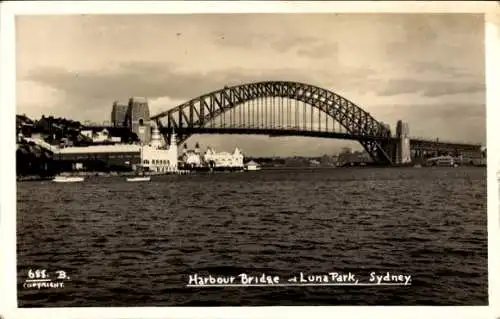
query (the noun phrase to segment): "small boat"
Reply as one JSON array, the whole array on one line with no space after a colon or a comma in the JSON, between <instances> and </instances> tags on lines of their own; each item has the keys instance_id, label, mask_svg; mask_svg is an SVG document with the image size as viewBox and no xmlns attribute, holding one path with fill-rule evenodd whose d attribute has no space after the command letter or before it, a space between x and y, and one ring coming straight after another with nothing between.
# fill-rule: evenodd
<instances>
[{"instance_id":1,"label":"small boat","mask_svg":"<svg viewBox=\"0 0 500 319\"><path fill-rule=\"evenodd\" d=\"M151 177L151 176L145 174L144 169L141 167L139 167L136 171L133 177L127 177L126 180L128 182L146 182L150 181Z\"/></svg>"},{"instance_id":2,"label":"small boat","mask_svg":"<svg viewBox=\"0 0 500 319\"><path fill-rule=\"evenodd\" d=\"M151 177L149 176L138 176L136 177L130 177L126 179L128 183L129 182L141 182L150 181Z\"/></svg>"},{"instance_id":3,"label":"small boat","mask_svg":"<svg viewBox=\"0 0 500 319\"><path fill-rule=\"evenodd\" d=\"M84 181L84 177L74 176L57 176L52 180L55 182L63 183L74 182L80 182Z\"/></svg>"}]
</instances>

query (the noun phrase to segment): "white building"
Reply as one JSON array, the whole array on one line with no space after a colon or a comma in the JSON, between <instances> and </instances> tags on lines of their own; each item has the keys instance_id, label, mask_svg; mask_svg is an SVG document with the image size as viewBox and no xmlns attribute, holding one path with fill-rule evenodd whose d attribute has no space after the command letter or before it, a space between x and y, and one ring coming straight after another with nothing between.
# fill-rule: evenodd
<instances>
[{"instance_id":1,"label":"white building","mask_svg":"<svg viewBox=\"0 0 500 319\"><path fill-rule=\"evenodd\" d=\"M198 167L202 166L202 160L201 156L193 151L189 150L190 151L185 152L182 157L182 161L187 165L185 166L194 167Z\"/></svg>"},{"instance_id":2,"label":"white building","mask_svg":"<svg viewBox=\"0 0 500 319\"><path fill-rule=\"evenodd\" d=\"M166 145L157 127L154 127L152 134L152 140L148 145L130 144L98 145L94 145L82 147L67 147L53 150L54 153L60 156L65 156L74 155L75 160L91 157L96 158L99 154L103 154L107 157L115 159L126 157L130 159L123 159L125 165L130 165L134 169L141 167L149 171L158 173L177 172L178 168L178 160L176 138L174 133L172 136L170 145ZM41 140L34 140L37 144L42 145L47 148L51 145L45 146L47 143ZM132 163L132 158L136 158L137 160Z\"/></svg>"},{"instance_id":3,"label":"white building","mask_svg":"<svg viewBox=\"0 0 500 319\"><path fill-rule=\"evenodd\" d=\"M217 153L213 148L208 148L203 157L205 163L212 167L239 167L243 168L244 166L243 160L244 156L237 147L232 154L227 152L223 152Z\"/></svg>"},{"instance_id":4,"label":"white building","mask_svg":"<svg viewBox=\"0 0 500 319\"><path fill-rule=\"evenodd\" d=\"M147 145L141 146L141 166L150 171L159 173L174 172L178 171L178 152L175 133L172 135L170 145L167 145L161 135L158 128L154 125L152 132L151 142Z\"/></svg>"},{"instance_id":5,"label":"white building","mask_svg":"<svg viewBox=\"0 0 500 319\"><path fill-rule=\"evenodd\" d=\"M255 161L251 161L246 164L246 170L249 171L256 171L261 169L261 166L257 163Z\"/></svg>"},{"instance_id":6,"label":"white building","mask_svg":"<svg viewBox=\"0 0 500 319\"><path fill-rule=\"evenodd\" d=\"M203 166L203 160L201 154L200 155L199 145L200 144L196 143L195 150L189 150L187 149L187 145L184 146L182 157L182 161L186 166L191 167L199 167Z\"/></svg>"}]
</instances>

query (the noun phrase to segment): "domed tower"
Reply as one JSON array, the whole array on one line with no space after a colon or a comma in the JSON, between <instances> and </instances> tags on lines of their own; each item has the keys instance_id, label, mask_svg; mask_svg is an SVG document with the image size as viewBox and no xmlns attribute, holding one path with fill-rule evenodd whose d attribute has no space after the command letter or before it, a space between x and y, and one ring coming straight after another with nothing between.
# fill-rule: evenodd
<instances>
[{"instance_id":1,"label":"domed tower","mask_svg":"<svg viewBox=\"0 0 500 319\"><path fill-rule=\"evenodd\" d=\"M161 137L160 131L157 125L153 123L152 126L152 130L151 141L150 145L155 148L158 149L165 145L164 144L162 140L162 135Z\"/></svg>"},{"instance_id":2,"label":"domed tower","mask_svg":"<svg viewBox=\"0 0 500 319\"><path fill-rule=\"evenodd\" d=\"M137 98L130 98L128 107L127 116L127 125L138 137L142 144L148 144L151 140L151 126L149 108L147 99Z\"/></svg>"}]
</instances>

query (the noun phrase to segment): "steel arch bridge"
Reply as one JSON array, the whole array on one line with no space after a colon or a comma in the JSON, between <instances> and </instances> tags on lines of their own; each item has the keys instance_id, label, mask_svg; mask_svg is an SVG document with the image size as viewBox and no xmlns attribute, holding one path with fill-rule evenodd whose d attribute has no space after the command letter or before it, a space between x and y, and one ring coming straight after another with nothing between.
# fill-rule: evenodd
<instances>
[{"instance_id":1,"label":"steel arch bridge","mask_svg":"<svg viewBox=\"0 0 500 319\"><path fill-rule=\"evenodd\" d=\"M174 108L151 117L156 123L168 142L173 131L177 134L177 144L181 144L192 135L200 133L263 134L272 136L289 135L327 137L357 140L376 163L392 164L395 145L388 126L376 120L367 112L349 100L331 91L315 86L298 82L282 81L265 81L226 87L194 98Z\"/></svg>"}]
</instances>

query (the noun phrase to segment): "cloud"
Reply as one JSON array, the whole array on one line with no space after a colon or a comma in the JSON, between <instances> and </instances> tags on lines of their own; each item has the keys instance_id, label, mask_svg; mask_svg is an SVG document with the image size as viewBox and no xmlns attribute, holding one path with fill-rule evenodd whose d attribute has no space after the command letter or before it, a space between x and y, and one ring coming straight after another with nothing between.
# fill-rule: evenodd
<instances>
[{"instance_id":1,"label":"cloud","mask_svg":"<svg viewBox=\"0 0 500 319\"><path fill-rule=\"evenodd\" d=\"M416 122L420 123L424 120L428 120L431 118L438 118L448 120L461 120L466 121L472 118L482 118L484 122L486 116L486 108L485 103L461 103L437 102L426 104L410 103L399 105L390 104L386 105L380 105L380 109L384 112L378 112L381 117L397 114L406 118L410 118Z\"/></svg>"},{"instance_id":2,"label":"cloud","mask_svg":"<svg viewBox=\"0 0 500 319\"><path fill-rule=\"evenodd\" d=\"M328 58L336 59L338 54L338 43L326 42L324 43L319 43L311 45L307 47L300 48L297 52L299 55L315 59Z\"/></svg>"},{"instance_id":3,"label":"cloud","mask_svg":"<svg viewBox=\"0 0 500 319\"><path fill-rule=\"evenodd\" d=\"M472 74L466 70L462 68L457 67L450 65L446 65L441 63L425 61L418 61L411 64L411 66L407 66L408 69L411 69L418 74L430 74L443 76L452 78L463 77L468 77L476 75L481 75L479 74ZM483 71L483 69L479 69L475 71L477 73Z\"/></svg>"},{"instance_id":4,"label":"cloud","mask_svg":"<svg viewBox=\"0 0 500 319\"><path fill-rule=\"evenodd\" d=\"M114 100L126 101L131 96L147 97L152 102L151 113L155 114L183 103L191 99L227 86L266 80L284 80L301 82L319 86L339 94L357 104L364 105L355 94L350 92L344 93L344 88L353 87L365 92L372 92L380 97L386 97L409 94L418 94L429 98L447 95L484 92L486 87L480 83L451 81L429 81L414 79L408 79L384 81L374 70L355 69L336 73L324 72L312 72L290 68L271 70L257 70L235 69L204 72L182 71L172 64L147 62L149 63L130 62L122 64L118 67L99 71L76 72L55 68L43 68L31 72L25 80L33 82L42 87L48 87L54 92L60 92L63 96L59 101L65 112L84 111L84 116L98 116L103 107L109 107ZM367 107L373 102L366 101Z\"/></svg>"},{"instance_id":5,"label":"cloud","mask_svg":"<svg viewBox=\"0 0 500 319\"><path fill-rule=\"evenodd\" d=\"M203 73L199 73L182 71L170 64L144 63L126 63L116 69L96 71L74 72L56 68L45 68L36 70L30 73L26 79L63 91L69 96L82 97L113 100L123 96L143 96L151 98L168 97L175 99L187 100L221 88L227 85L232 85L257 81L273 79L302 81L307 82L314 77L306 72L293 69L261 70L232 69L225 71L214 71Z\"/></svg>"},{"instance_id":6,"label":"cloud","mask_svg":"<svg viewBox=\"0 0 500 319\"><path fill-rule=\"evenodd\" d=\"M152 115L178 105L197 97L228 86L254 82L271 80L294 81L315 85L337 93L356 103L356 98L343 92L346 87L362 87L365 91L370 90L374 91L380 87L380 82L374 70L354 69L332 73L325 70L310 70L296 69L292 67L279 69L246 69L242 68L204 72L184 71L172 64L166 63L142 62L121 63L118 67L94 71L71 71L60 68L41 68L34 70L22 79L26 82L31 82L38 86L47 88L59 94L57 106L53 105L52 108L56 113L58 108L65 114L73 112L79 116L102 118L102 108L111 105L114 100L127 101L129 97L136 96L146 97L151 101L156 101L151 105ZM28 105L19 103L22 109Z\"/></svg>"},{"instance_id":7,"label":"cloud","mask_svg":"<svg viewBox=\"0 0 500 319\"><path fill-rule=\"evenodd\" d=\"M20 81L16 83L17 103L36 107L37 106L50 107L55 104L59 103L60 97L60 93L57 88L51 87L46 85L42 83L38 83L31 81ZM29 92L29 94L21 94L25 92Z\"/></svg>"},{"instance_id":8,"label":"cloud","mask_svg":"<svg viewBox=\"0 0 500 319\"><path fill-rule=\"evenodd\" d=\"M148 103L150 110L150 114L153 115L173 108L185 102L185 100L179 99L173 99L167 96L168 97L162 97L151 99L148 98Z\"/></svg>"},{"instance_id":9,"label":"cloud","mask_svg":"<svg viewBox=\"0 0 500 319\"><path fill-rule=\"evenodd\" d=\"M172 64L131 62L122 64L118 67L97 71L70 71L59 68L42 68L34 70L20 80L42 87L46 87L53 91L59 93L57 103L50 108L55 112L65 116L76 115L82 119L102 118L103 108L110 108L114 100L124 101L133 96L147 97L150 101L154 101L151 109L152 115L156 113L183 103L191 99L228 86L266 80L284 80L318 84L317 79L318 74L312 74L308 72L290 68L274 70L256 70L234 69L225 71L197 72L189 72L180 70ZM23 109L30 108L28 104L19 103L18 108ZM27 91L23 90L25 96Z\"/></svg>"},{"instance_id":10,"label":"cloud","mask_svg":"<svg viewBox=\"0 0 500 319\"><path fill-rule=\"evenodd\" d=\"M418 92L427 97L436 97L445 95L449 95L466 93L485 92L485 83L472 82L446 81L441 81L437 80L431 81L408 78L406 79L393 79L386 81L383 89L377 93L381 96L388 96L395 95Z\"/></svg>"},{"instance_id":11,"label":"cloud","mask_svg":"<svg viewBox=\"0 0 500 319\"><path fill-rule=\"evenodd\" d=\"M174 107L190 99L226 86L265 80L287 80L304 82L330 90L341 95L364 108L380 120L394 125L397 119L408 120L412 132L443 137L455 134L457 141L484 134L484 74L483 15L417 14L368 15L364 14L323 15L210 14L206 15L162 15L35 17L24 17L18 24L17 84L19 112L32 116L47 113L83 120L102 121L109 118L111 106L114 100L126 101L132 96L148 97L152 114ZM328 149L329 141L305 139L298 143L271 138L263 148L270 152L274 150L313 152L313 145L317 143ZM258 152L264 137L228 137L222 137L223 145L229 145L235 139L244 148L256 147L252 151ZM203 137L216 140L221 137Z\"/></svg>"},{"instance_id":12,"label":"cloud","mask_svg":"<svg viewBox=\"0 0 500 319\"><path fill-rule=\"evenodd\" d=\"M314 58L318 59L336 57L338 53L338 43L323 39L318 37L306 36L281 36L270 34L249 33L244 35L228 34L217 32L213 34L217 39L217 45L244 49L247 50L250 48L261 47L268 47L280 53L291 52L295 52L300 56Z\"/></svg>"},{"instance_id":13,"label":"cloud","mask_svg":"<svg viewBox=\"0 0 500 319\"><path fill-rule=\"evenodd\" d=\"M386 105L379 105L376 119L382 119L394 125L397 120L403 120L409 124L410 136L432 139L438 138L442 140L446 140L458 142L483 143L486 141L486 106L484 102L468 103L463 103L437 102L425 104L412 103L410 99L408 103L397 105L388 104Z\"/></svg>"}]
</instances>

